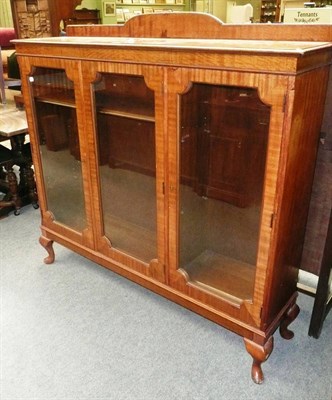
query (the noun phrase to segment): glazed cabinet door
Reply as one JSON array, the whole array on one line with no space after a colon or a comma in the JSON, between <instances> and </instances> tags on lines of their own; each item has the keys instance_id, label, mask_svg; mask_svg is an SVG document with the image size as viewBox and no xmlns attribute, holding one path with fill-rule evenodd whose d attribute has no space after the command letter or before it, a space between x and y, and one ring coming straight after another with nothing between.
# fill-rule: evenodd
<instances>
[{"instance_id":1,"label":"glazed cabinet door","mask_svg":"<svg viewBox=\"0 0 332 400\"><path fill-rule=\"evenodd\" d=\"M278 161L272 154L279 151L277 145L281 141L283 120L282 106L287 80L281 77L271 78L268 89L263 77L258 74L233 73L178 69L169 72L168 92L169 115L177 115L176 119L170 117L168 123L170 174L167 186L170 204L169 209L170 284L184 293L212 307L249 324L259 327L267 275L271 268L269 256L272 229L271 220L274 210Z\"/></svg>"},{"instance_id":2,"label":"glazed cabinet door","mask_svg":"<svg viewBox=\"0 0 332 400\"><path fill-rule=\"evenodd\" d=\"M163 191L164 171L163 160L164 156L163 113L163 74L161 68L107 63L91 63L86 62L83 67L86 113L88 117L86 123L92 133L90 140L95 152L90 152L91 161L96 166L92 181L98 184L93 188L94 198L94 214L96 230L96 245L100 252L125 268L161 281L165 281L164 266L164 196ZM93 110L92 116L89 109Z\"/></svg>"},{"instance_id":3,"label":"glazed cabinet door","mask_svg":"<svg viewBox=\"0 0 332 400\"><path fill-rule=\"evenodd\" d=\"M24 81L27 110L38 188L38 193L43 219L42 224L44 228L65 236L73 240L77 243L91 247L93 246L90 205L88 195L89 191L84 176L88 175L87 159L84 155L85 141L84 126L81 122L81 84L79 71L81 66L78 62L38 58L28 59L24 57L20 61L23 75L27 78Z\"/></svg>"}]
</instances>

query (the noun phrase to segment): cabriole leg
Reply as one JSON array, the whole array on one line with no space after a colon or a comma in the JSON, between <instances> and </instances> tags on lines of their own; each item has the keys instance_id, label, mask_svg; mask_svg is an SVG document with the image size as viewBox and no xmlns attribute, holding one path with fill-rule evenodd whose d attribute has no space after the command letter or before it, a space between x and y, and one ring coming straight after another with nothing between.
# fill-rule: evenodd
<instances>
[{"instance_id":1,"label":"cabriole leg","mask_svg":"<svg viewBox=\"0 0 332 400\"><path fill-rule=\"evenodd\" d=\"M300 310L298 305L295 303L290 306L290 307L286 312L280 324L279 330L281 337L288 340L293 338L294 334L294 332L288 329L288 326L295 320L298 315Z\"/></svg>"},{"instance_id":2,"label":"cabriole leg","mask_svg":"<svg viewBox=\"0 0 332 400\"><path fill-rule=\"evenodd\" d=\"M264 379L263 370L262 372L261 364L266 361L269 357L273 349L273 345L274 341L273 336L271 336L264 345L260 345L244 337L244 342L248 353L252 356L253 360L251 375L254 382L258 384L262 383Z\"/></svg>"},{"instance_id":3,"label":"cabriole leg","mask_svg":"<svg viewBox=\"0 0 332 400\"><path fill-rule=\"evenodd\" d=\"M54 262L55 258L55 256L53 248L53 240L51 240L45 237L46 236L41 236L39 240L40 244L45 248L48 253L48 255L45 259L44 257L44 263L46 264L50 264Z\"/></svg>"}]
</instances>

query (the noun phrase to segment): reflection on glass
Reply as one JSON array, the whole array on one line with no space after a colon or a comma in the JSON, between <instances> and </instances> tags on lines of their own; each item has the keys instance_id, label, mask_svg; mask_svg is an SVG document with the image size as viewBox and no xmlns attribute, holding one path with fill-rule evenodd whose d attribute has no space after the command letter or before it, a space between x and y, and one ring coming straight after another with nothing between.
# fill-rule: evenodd
<instances>
[{"instance_id":1,"label":"reflection on glass","mask_svg":"<svg viewBox=\"0 0 332 400\"><path fill-rule=\"evenodd\" d=\"M82 175L75 103L73 84L67 77L65 71L60 69L37 68L29 79L32 90L38 123L38 129L45 187L48 208L54 216L56 221L60 222L76 230L80 231L85 228L86 220L83 192Z\"/></svg>"},{"instance_id":2,"label":"reflection on glass","mask_svg":"<svg viewBox=\"0 0 332 400\"><path fill-rule=\"evenodd\" d=\"M270 112L270 107L263 104L260 100L256 89L202 84L195 83L187 93L181 96L180 107L180 202L180 267L186 271L191 282L205 290L236 302L252 298L256 263L266 157Z\"/></svg>"},{"instance_id":3,"label":"reflection on glass","mask_svg":"<svg viewBox=\"0 0 332 400\"><path fill-rule=\"evenodd\" d=\"M114 247L147 263L157 257L156 242L156 188L154 101L154 93L145 85L144 77L118 74L101 74L100 79L94 86L97 115L97 128L103 217L105 234L111 242Z\"/></svg>"}]
</instances>

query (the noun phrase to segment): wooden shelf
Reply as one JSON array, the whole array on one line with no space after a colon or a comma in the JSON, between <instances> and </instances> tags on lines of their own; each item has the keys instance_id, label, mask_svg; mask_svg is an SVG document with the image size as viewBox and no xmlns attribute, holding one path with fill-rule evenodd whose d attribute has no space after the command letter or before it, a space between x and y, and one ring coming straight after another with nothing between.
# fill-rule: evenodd
<instances>
[{"instance_id":1,"label":"wooden shelf","mask_svg":"<svg viewBox=\"0 0 332 400\"><path fill-rule=\"evenodd\" d=\"M108 238L114 247L114 249L132 256L133 257L137 257L147 263L148 263L153 259L157 258L157 254L156 233L136 224L110 214L104 215L104 222L105 232Z\"/></svg>"},{"instance_id":2,"label":"wooden shelf","mask_svg":"<svg viewBox=\"0 0 332 400\"><path fill-rule=\"evenodd\" d=\"M150 122L155 122L155 120L154 116L150 115L147 114L149 113L143 113L148 110L141 107L135 107L137 108L133 110L133 109L129 110L125 108L121 109L120 108L116 109L108 108L99 108L98 111L101 114L109 115L127 118L145 121ZM143 112L138 112L142 109Z\"/></svg>"},{"instance_id":3,"label":"wooden shelf","mask_svg":"<svg viewBox=\"0 0 332 400\"><path fill-rule=\"evenodd\" d=\"M60 97L52 96L49 97L45 96L39 96L35 97L35 100L42 103L46 103L51 104L68 107L72 108L76 108L75 100L67 97L66 98L64 97L58 96Z\"/></svg>"},{"instance_id":4,"label":"wooden shelf","mask_svg":"<svg viewBox=\"0 0 332 400\"><path fill-rule=\"evenodd\" d=\"M70 87L66 86L67 81L64 76L60 76L60 78L55 75L53 76L46 76L41 79L42 82L34 83L34 97L36 101L44 103L52 104L74 108L76 107L75 102L75 97L74 90Z\"/></svg>"},{"instance_id":5,"label":"wooden shelf","mask_svg":"<svg viewBox=\"0 0 332 400\"><path fill-rule=\"evenodd\" d=\"M154 106L153 102L144 102L141 98L136 100L135 98L123 96L120 96L117 94L112 95L110 92L98 91L96 93L96 103L97 112L101 114L109 115L133 119L144 121L153 122L155 121L155 113Z\"/></svg>"},{"instance_id":6,"label":"wooden shelf","mask_svg":"<svg viewBox=\"0 0 332 400\"><path fill-rule=\"evenodd\" d=\"M190 283L218 296L225 298L232 302L239 304L244 300L248 300L252 299L254 286L255 272L255 266L222 255L209 250L206 250L191 262L185 266L184 270L186 271L190 279Z\"/></svg>"}]
</instances>

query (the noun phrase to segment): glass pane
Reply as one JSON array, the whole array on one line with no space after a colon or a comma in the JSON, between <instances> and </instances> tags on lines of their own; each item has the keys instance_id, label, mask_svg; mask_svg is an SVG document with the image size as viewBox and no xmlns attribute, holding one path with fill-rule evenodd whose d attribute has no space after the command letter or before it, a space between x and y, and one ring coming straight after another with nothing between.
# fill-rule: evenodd
<instances>
[{"instance_id":1,"label":"glass pane","mask_svg":"<svg viewBox=\"0 0 332 400\"><path fill-rule=\"evenodd\" d=\"M256 263L266 157L270 112L270 107L263 104L260 100L256 89L200 84L195 83L189 92L181 96L180 109L180 248L180 267L184 269L193 283L215 294L229 298L237 302L252 298Z\"/></svg>"},{"instance_id":2,"label":"glass pane","mask_svg":"<svg viewBox=\"0 0 332 400\"><path fill-rule=\"evenodd\" d=\"M95 85L95 98L97 110L97 130L99 149L99 157L102 203L105 235L110 239L113 247L147 262L157 257L156 242L156 189L154 98L154 94L146 85L143 77L117 74L101 74L101 78Z\"/></svg>"},{"instance_id":3,"label":"glass pane","mask_svg":"<svg viewBox=\"0 0 332 400\"><path fill-rule=\"evenodd\" d=\"M52 212L56 220L76 230L80 231L84 229L86 224L79 143L73 83L68 79L64 70L43 68L37 68L33 75L29 78L34 99L38 124L38 130L48 210Z\"/></svg>"}]
</instances>

